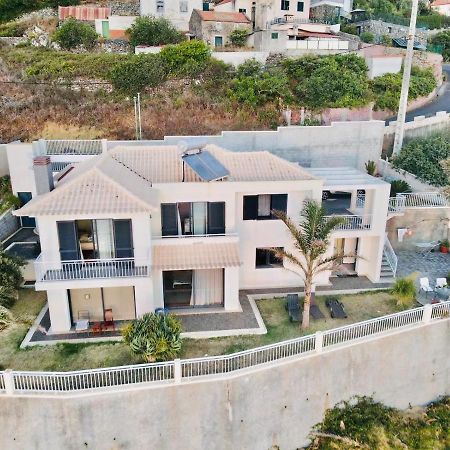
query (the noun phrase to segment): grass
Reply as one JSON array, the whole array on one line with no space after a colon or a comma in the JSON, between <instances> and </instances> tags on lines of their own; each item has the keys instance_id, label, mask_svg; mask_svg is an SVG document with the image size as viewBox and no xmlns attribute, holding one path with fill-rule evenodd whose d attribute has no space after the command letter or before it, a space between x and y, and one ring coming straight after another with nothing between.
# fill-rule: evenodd
<instances>
[{"instance_id":1,"label":"grass","mask_svg":"<svg viewBox=\"0 0 450 450\"><path fill-rule=\"evenodd\" d=\"M85 344L62 344L33 347L22 350L19 347L30 325L45 303L45 293L25 289L20 291L19 299L12 308L13 315L19 319L18 323L0 333L0 369L62 371L134 364L141 362L123 342L116 342ZM238 336L200 340L187 339L183 340L182 358L224 354L272 343L327 329L392 313L399 310L389 292L377 292L353 295L339 296L349 316L348 319L330 319L325 304L326 297L317 297L316 302L327 317L323 320L311 322L311 328L304 334L298 324L291 323L284 308L284 298L258 300L257 304L268 331L266 335L250 336Z\"/></svg>"}]
</instances>

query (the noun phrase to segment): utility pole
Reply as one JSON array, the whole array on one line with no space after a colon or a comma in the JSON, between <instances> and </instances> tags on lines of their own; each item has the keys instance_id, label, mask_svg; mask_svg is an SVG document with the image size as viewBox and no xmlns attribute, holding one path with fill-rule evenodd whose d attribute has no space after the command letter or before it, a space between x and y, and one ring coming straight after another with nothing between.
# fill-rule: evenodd
<instances>
[{"instance_id":1,"label":"utility pole","mask_svg":"<svg viewBox=\"0 0 450 450\"><path fill-rule=\"evenodd\" d=\"M409 30L407 41L407 47L403 71L402 86L397 117L393 151L393 156L398 155L402 147L404 134L404 128L407 106L411 70L413 55L414 45L418 7L418 0L412 0L412 5Z\"/></svg>"},{"instance_id":2,"label":"utility pole","mask_svg":"<svg viewBox=\"0 0 450 450\"><path fill-rule=\"evenodd\" d=\"M137 96L133 97L134 102L135 124L135 128L136 140L142 140L142 136L141 115L140 92L139 94L138 92Z\"/></svg>"}]
</instances>

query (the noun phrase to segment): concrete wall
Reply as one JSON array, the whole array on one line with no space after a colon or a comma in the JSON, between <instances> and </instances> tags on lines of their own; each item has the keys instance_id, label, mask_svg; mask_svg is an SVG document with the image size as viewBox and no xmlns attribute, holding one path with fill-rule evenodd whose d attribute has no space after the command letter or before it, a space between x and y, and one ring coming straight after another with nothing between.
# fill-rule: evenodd
<instances>
[{"instance_id":1,"label":"concrete wall","mask_svg":"<svg viewBox=\"0 0 450 450\"><path fill-rule=\"evenodd\" d=\"M370 79L374 79L375 77L383 75L387 73L399 73L401 69L403 57L401 56L384 56L379 57L367 57L366 60L369 70L368 74Z\"/></svg>"},{"instance_id":2,"label":"concrete wall","mask_svg":"<svg viewBox=\"0 0 450 450\"><path fill-rule=\"evenodd\" d=\"M327 126L318 126L304 127L300 126L280 127L275 131L225 131L215 136L166 136L164 140L144 141L108 141L108 149L121 145L151 145L178 144L181 140L190 144L203 144L210 143L234 151L248 151L267 150L289 161L298 162L306 167L320 167L332 165L339 166L355 167L365 171L365 163L369 160L379 160L383 138L384 122L380 121L337 122Z\"/></svg>"},{"instance_id":3,"label":"concrete wall","mask_svg":"<svg viewBox=\"0 0 450 450\"><path fill-rule=\"evenodd\" d=\"M19 228L19 219L11 214L11 210L9 210L0 215L0 242L8 238L12 234Z\"/></svg>"},{"instance_id":4,"label":"concrete wall","mask_svg":"<svg viewBox=\"0 0 450 450\"><path fill-rule=\"evenodd\" d=\"M6 145L0 145L0 177L6 175L10 174L9 173L8 159L6 149Z\"/></svg>"},{"instance_id":5,"label":"concrete wall","mask_svg":"<svg viewBox=\"0 0 450 450\"><path fill-rule=\"evenodd\" d=\"M0 436L0 448L11 450L32 449L39 450L92 448L97 450L150 448L176 450L231 449L261 450L277 446L284 450L296 449L306 444L311 427L322 419L325 411L340 401L359 395L371 396L387 405L403 409L413 405L422 405L450 392L448 346L450 338L450 320L443 320L324 351L320 354L314 354L247 371L237 375L206 380L125 390L120 389L71 397L33 396L1 396L0 421L3 430Z\"/></svg>"}]
</instances>

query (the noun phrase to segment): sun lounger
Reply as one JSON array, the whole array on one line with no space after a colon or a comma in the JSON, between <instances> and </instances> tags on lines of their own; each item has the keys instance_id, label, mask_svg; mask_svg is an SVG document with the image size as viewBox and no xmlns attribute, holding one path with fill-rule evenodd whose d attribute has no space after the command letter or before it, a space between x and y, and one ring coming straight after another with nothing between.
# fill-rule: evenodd
<instances>
[{"instance_id":1,"label":"sun lounger","mask_svg":"<svg viewBox=\"0 0 450 450\"><path fill-rule=\"evenodd\" d=\"M343 304L333 297L332 299L327 299L326 302L326 306L329 308L331 317L334 318L340 318L340 319L348 317L344 309Z\"/></svg>"},{"instance_id":2,"label":"sun lounger","mask_svg":"<svg viewBox=\"0 0 450 450\"><path fill-rule=\"evenodd\" d=\"M302 314L300 310L298 295L296 294L288 294L287 297L286 308L288 312L289 316L291 322L298 322L302 320Z\"/></svg>"},{"instance_id":3,"label":"sun lounger","mask_svg":"<svg viewBox=\"0 0 450 450\"><path fill-rule=\"evenodd\" d=\"M325 317L325 316L320 309L315 303L311 303L310 306L310 316L315 320L324 319Z\"/></svg>"}]
</instances>

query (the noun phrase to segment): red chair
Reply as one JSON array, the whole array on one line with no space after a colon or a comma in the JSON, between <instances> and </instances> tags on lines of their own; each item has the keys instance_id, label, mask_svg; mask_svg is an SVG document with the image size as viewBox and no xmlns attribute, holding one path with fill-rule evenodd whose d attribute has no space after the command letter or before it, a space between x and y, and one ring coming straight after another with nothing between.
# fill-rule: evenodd
<instances>
[{"instance_id":1,"label":"red chair","mask_svg":"<svg viewBox=\"0 0 450 450\"><path fill-rule=\"evenodd\" d=\"M115 324L114 322L112 309L105 309L104 312L104 319L105 319L103 323L104 327L104 330L108 330L110 326L115 332Z\"/></svg>"}]
</instances>

